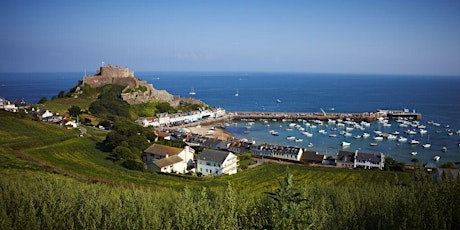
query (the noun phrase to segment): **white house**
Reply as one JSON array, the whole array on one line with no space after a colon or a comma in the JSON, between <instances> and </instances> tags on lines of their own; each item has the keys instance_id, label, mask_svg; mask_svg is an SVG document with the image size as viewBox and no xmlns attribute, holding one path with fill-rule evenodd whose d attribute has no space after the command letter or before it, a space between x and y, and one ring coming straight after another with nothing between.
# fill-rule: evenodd
<instances>
[{"instance_id":1,"label":"white house","mask_svg":"<svg viewBox=\"0 0 460 230\"><path fill-rule=\"evenodd\" d=\"M42 113L40 111L39 114L40 118L43 120L53 117L53 113L48 110L46 110L46 111Z\"/></svg>"},{"instance_id":2,"label":"white house","mask_svg":"<svg viewBox=\"0 0 460 230\"><path fill-rule=\"evenodd\" d=\"M256 146L252 145L250 150L253 155L257 155L266 156L284 159L291 160L300 161L301 158L303 153L303 149L299 147L295 147L285 146L276 145L262 144L264 145Z\"/></svg>"},{"instance_id":3,"label":"white house","mask_svg":"<svg viewBox=\"0 0 460 230\"><path fill-rule=\"evenodd\" d=\"M369 169L372 168L378 168L382 170L384 166L384 161L385 157L382 153L378 154L367 153L359 152L356 149L354 160L354 168L361 167Z\"/></svg>"},{"instance_id":4,"label":"white house","mask_svg":"<svg viewBox=\"0 0 460 230\"><path fill-rule=\"evenodd\" d=\"M142 159L146 164L148 169L168 173L186 173L189 171L186 169L193 167L193 162L194 150L188 146L184 148L177 148L158 144L154 144L147 148L144 152Z\"/></svg>"},{"instance_id":5,"label":"white house","mask_svg":"<svg viewBox=\"0 0 460 230\"><path fill-rule=\"evenodd\" d=\"M218 150L204 149L202 153L199 154L198 158L197 167L197 171L205 175L218 175L227 174L229 175L237 173L238 159L236 155L231 152L223 151Z\"/></svg>"},{"instance_id":6,"label":"white house","mask_svg":"<svg viewBox=\"0 0 460 230\"><path fill-rule=\"evenodd\" d=\"M385 157L382 153L376 154L360 152L357 150L354 152L340 151L337 155L336 166L340 168L356 168L361 167L366 169L375 168L383 169L385 161Z\"/></svg>"},{"instance_id":7,"label":"white house","mask_svg":"<svg viewBox=\"0 0 460 230\"><path fill-rule=\"evenodd\" d=\"M67 120L69 121L66 121L64 125L68 127L78 128L76 127L78 126L76 122L77 121L72 120Z\"/></svg>"},{"instance_id":8,"label":"white house","mask_svg":"<svg viewBox=\"0 0 460 230\"><path fill-rule=\"evenodd\" d=\"M11 101L4 100L2 104L3 109L7 111L16 112L17 112L18 109L15 104L10 102Z\"/></svg>"}]
</instances>

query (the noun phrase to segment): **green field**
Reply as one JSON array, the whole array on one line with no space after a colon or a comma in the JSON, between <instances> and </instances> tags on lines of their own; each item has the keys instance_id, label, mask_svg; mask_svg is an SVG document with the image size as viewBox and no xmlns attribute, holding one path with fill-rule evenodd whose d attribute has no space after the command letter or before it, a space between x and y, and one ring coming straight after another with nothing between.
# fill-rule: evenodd
<instances>
[{"instance_id":1,"label":"green field","mask_svg":"<svg viewBox=\"0 0 460 230\"><path fill-rule=\"evenodd\" d=\"M445 229L458 229L460 225L460 180L445 180L436 183L426 177L415 177L414 172L397 172L374 170L356 170L288 165L293 180L288 183L287 165L267 164L241 171L232 176L210 177L198 177L162 174L129 170L107 159L109 153L98 150L97 144L105 138L106 132L89 128L86 136L79 137L79 130L66 128L56 125L22 119L8 113L0 112L0 229L223 229Z\"/></svg>"},{"instance_id":2,"label":"green field","mask_svg":"<svg viewBox=\"0 0 460 230\"><path fill-rule=\"evenodd\" d=\"M15 168L23 169L22 165L29 165L36 170L62 174L82 181L95 181L124 186L132 184L139 186L158 188L168 187L173 188L181 188L185 186L194 187L208 186L212 188L225 186L228 181L232 182L237 189L261 192L272 189L278 185L278 181L282 178L286 166L274 164L267 164L248 170L241 171L236 175L211 178L202 178L164 175L151 172L141 172L128 170L107 159L109 153L103 152L96 148L97 142L103 140L106 133L89 128L88 134L84 137L78 137L79 131L75 129L68 129L52 124L31 121L12 117L0 117L0 145L2 146L1 157L8 160L3 161L0 170L5 173ZM396 176L401 180L409 180L409 173L384 172L373 170L369 171L299 166L291 165L290 170L294 174L296 183L301 184L315 181L327 184L340 185L346 185L360 183L381 183L393 181ZM29 172L19 172L27 174Z\"/></svg>"}]
</instances>

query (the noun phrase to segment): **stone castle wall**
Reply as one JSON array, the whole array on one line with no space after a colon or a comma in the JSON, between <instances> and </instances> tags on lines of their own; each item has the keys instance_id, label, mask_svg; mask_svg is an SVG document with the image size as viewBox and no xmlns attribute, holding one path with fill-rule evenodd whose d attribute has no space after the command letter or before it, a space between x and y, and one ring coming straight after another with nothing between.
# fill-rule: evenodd
<instances>
[{"instance_id":1,"label":"stone castle wall","mask_svg":"<svg viewBox=\"0 0 460 230\"><path fill-rule=\"evenodd\" d=\"M165 90L157 90L150 84L145 81L140 80L134 77L134 72L129 70L128 68L122 68L115 66L107 65L109 66L101 66L95 75L84 76L82 83L87 84L94 88L101 87L108 84L115 84L124 86L131 89L129 93L122 93L121 98L130 104L137 104L146 103L152 101L164 101L168 102L173 106L178 106L181 101L186 101L192 103L196 103L205 104L200 101L191 98L187 99L172 95ZM147 90L144 92L136 89L140 86L144 86Z\"/></svg>"},{"instance_id":2,"label":"stone castle wall","mask_svg":"<svg viewBox=\"0 0 460 230\"><path fill-rule=\"evenodd\" d=\"M110 65L106 66L101 66L95 75L84 76L83 83L95 88L103 86L107 84L119 84L124 86L128 86L128 85L133 87L137 85L137 79L134 78L134 72L129 70L128 68L123 68L116 66L114 67Z\"/></svg>"}]
</instances>

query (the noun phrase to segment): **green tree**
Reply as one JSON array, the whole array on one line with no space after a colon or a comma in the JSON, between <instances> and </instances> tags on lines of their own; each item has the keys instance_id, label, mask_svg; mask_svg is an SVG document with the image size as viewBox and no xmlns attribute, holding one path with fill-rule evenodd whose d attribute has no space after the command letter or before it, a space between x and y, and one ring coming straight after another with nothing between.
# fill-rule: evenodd
<instances>
[{"instance_id":1,"label":"green tree","mask_svg":"<svg viewBox=\"0 0 460 230\"><path fill-rule=\"evenodd\" d=\"M66 97L65 96L65 90L64 92L63 90L59 92L57 97L60 98Z\"/></svg>"},{"instance_id":2,"label":"green tree","mask_svg":"<svg viewBox=\"0 0 460 230\"><path fill-rule=\"evenodd\" d=\"M82 114L81 108L78 106L74 106L72 105L68 110L69 115L72 117L76 117L81 114Z\"/></svg>"},{"instance_id":3,"label":"green tree","mask_svg":"<svg viewBox=\"0 0 460 230\"><path fill-rule=\"evenodd\" d=\"M269 192L267 193L271 199L274 203L274 206L272 210L272 227L275 229L289 229L298 228L302 229L311 227L311 222L306 216L302 216L302 210L306 210L305 200L297 190L293 186L293 176L290 172L287 166L284 179L280 183L280 187L274 192Z\"/></svg>"},{"instance_id":4,"label":"green tree","mask_svg":"<svg viewBox=\"0 0 460 230\"><path fill-rule=\"evenodd\" d=\"M175 109L167 102L160 102L160 103L156 105L156 108L159 113L164 113L166 112L171 113L175 113Z\"/></svg>"},{"instance_id":5,"label":"green tree","mask_svg":"<svg viewBox=\"0 0 460 230\"><path fill-rule=\"evenodd\" d=\"M47 102L48 101L46 97L42 97L38 102L38 104L43 104Z\"/></svg>"}]
</instances>

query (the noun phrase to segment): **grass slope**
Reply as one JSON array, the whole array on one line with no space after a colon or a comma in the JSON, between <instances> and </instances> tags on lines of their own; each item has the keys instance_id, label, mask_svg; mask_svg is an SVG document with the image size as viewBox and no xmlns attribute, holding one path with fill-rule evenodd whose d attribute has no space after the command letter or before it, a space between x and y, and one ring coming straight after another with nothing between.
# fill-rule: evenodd
<instances>
[{"instance_id":1,"label":"grass slope","mask_svg":"<svg viewBox=\"0 0 460 230\"><path fill-rule=\"evenodd\" d=\"M120 186L136 186L147 187L160 190L164 188L178 189L187 186L191 188L209 187L213 190L225 188L230 181L237 190L252 192L272 191L279 186L279 182L283 177L287 166L274 164L267 164L248 170L240 172L236 175L211 178L192 178L180 176L158 174L153 172L141 172L128 170L106 159L109 153L103 152L96 148L97 142L104 139L106 133L88 128L88 135L84 137L78 137L79 130L70 130L59 126L26 120L8 116L0 116L0 174L7 175L11 177L27 177L40 175L44 177L61 175L83 181L100 182ZM409 180L409 174L368 170L357 170L311 167L292 165L288 167L294 176L296 184L317 183L339 185L378 184L393 181L397 177L400 183Z\"/></svg>"}]
</instances>

